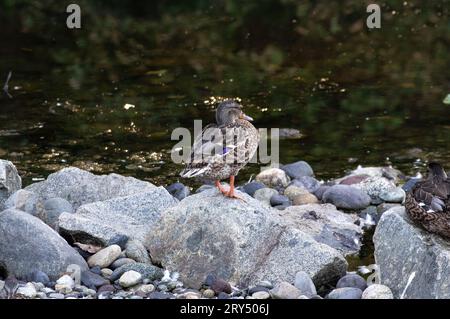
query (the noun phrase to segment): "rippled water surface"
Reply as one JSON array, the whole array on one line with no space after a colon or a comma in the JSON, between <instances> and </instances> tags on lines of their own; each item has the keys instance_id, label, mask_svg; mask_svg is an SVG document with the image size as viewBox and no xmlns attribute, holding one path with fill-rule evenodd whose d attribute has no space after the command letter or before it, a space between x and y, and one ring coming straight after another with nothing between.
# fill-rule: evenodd
<instances>
[{"instance_id":1,"label":"rippled water surface","mask_svg":"<svg viewBox=\"0 0 450 319\"><path fill-rule=\"evenodd\" d=\"M22 7L23 1L6 1L0 11L5 25L0 28L0 79L2 83L11 70L10 99L4 93L0 98L0 158L13 160L27 184L69 164L100 173L118 172L165 185L178 180L181 167L170 161L171 131L177 127L193 128L193 119L214 120L211 102L222 97L239 97L258 127L299 129L303 137L280 141L280 161L284 163L300 160L309 161L320 179L337 177L357 166L391 164L410 175L422 169L424 160L434 159L450 166L450 106L442 102L450 91L449 24L449 1L434 1L430 4L419 1L383 1L382 29L369 31L365 26L366 12L360 1L339 1L326 3L285 1L264 1L239 5L237 1L222 1L213 6L198 0L186 5L161 3L132 5L127 2L110 4L79 1L83 11L82 30L68 30L65 26L66 15L58 3L49 1ZM238 178L245 181L260 168L250 164Z\"/></svg>"}]
</instances>

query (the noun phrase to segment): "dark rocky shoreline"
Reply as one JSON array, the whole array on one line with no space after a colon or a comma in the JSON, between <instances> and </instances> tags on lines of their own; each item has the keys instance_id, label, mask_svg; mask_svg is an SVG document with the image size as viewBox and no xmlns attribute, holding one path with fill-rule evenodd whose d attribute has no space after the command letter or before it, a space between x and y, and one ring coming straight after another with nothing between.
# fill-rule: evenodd
<instances>
[{"instance_id":1,"label":"dark rocky shoreline","mask_svg":"<svg viewBox=\"0 0 450 319\"><path fill-rule=\"evenodd\" d=\"M404 279L394 280L382 273L382 282L389 285L373 284L359 273L349 272L345 257L359 252L364 231L379 224L387 225L376 229L376 247L386 247L384 233L389 231L391 224L379 221L384 215L400 209L405 193L400 186L404 181L401 172L389 167L359 167L344 177L326 182L315 180L312 168L304 161L262 171L253 181L238 188L242 201L225 198L209 185L204 185L194 192L179 182L165 188L132 178L115 174L97 175L72 167L51 174L46 180L22 188L20 177L12 163L2 160L0 164L2 174L0 197L0 297L51 299L169 299L229 298L242 299L304 299L317 298L348 299L399 298ZM376 252L383 271L394 258L381 250Z\"/></svg>"}]
</instances>

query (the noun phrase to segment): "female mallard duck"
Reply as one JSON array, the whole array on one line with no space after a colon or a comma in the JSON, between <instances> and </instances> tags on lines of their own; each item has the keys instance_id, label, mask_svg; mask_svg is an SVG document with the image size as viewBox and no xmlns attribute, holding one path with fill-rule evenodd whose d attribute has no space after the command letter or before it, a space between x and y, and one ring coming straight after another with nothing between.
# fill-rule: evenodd
<instances>
[{"instance_id":1,"label":"female mallard duck","mask_svg":"<svg viewBox=\"0 0 450 319\"><path fill-rule=\"evenodd\" d=\"M197 177L205 177L215 180L215 184L221 193L230 198L238 198L234 192L234 185L235 177L238 173L249 161L253 156L258 146L259 140L259 134L257 130L250 122L252 118L244 114L242 110L242 106L233 100L227 100L220 103L216 111L216 124L211 124L205 127L202 133L195 139L190 156L190 160L187 164L186 168L181 172L181 176L186 178ZM220 183L220 180L230 178L230 186L229 190L225 190Z\"/></svg>"},{"instance_id":2,"label":"female mallard duck","mask_svg":"<svg viewBox=\"0 0 450 319\"><path fill-rule=\"evenodd\" d=\"M420 225L427 230L445 237L450 238L450 179L440 164L436 163L429 163L429 169L428 178L415 184L411 191L407 193L405 201L406 210L408 214L414 222Z\"/></svg>"}]
</instances>

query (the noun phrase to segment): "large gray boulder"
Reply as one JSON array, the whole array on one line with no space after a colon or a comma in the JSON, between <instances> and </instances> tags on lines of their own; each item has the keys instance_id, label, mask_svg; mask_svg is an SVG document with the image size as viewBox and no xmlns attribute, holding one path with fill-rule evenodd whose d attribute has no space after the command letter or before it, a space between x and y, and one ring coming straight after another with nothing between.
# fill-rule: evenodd
<instances>
[{"instance_id":1,"label":"large gray boulder","mask_svg":"<svg viewBox=\"0 0 450 319\"><path fill-rule=\"evenodd\" d=\"M39 219L29 214L19 210L10 209L0 212L0 268L6 271L8 275L13 275L19 278L23 278L35 271L41 271L47 274L52 280L56 280L60 275L66 271L68 266L72 264L79 265L82 271L88 268L86 263L76 250L69 246L69 244L52 229Z\"/></svg>"},{"instance_id":2,"label":"large gray boulder","mask_svg":"<svg viewBox=\"0 0 450 319\"><path fill-rule=\"evenodd\" d=\"M345 274L347 263L339 252L327 245L319 243L306 233L284 223L275 210L262 204L246 194L237 192L245 201L226 198L220 194L214 188L188 197L175 206L165 211L158 225L149 233L145 242L153 261L172 271L180 272L183 283L197 289L205 279L208 274L212 273L236 285L248 286L264 279L276 282L284 281L294 282L297 271L305 271L318 286L334 281Z\"/></svg>"},{"instance_id":3,"label":"large gray boulder","mask_svg":"<svg viewBox=\"0 0 450 319\"><path fill-rule=\"evenodd\" d=\"M20 177L16 168L12 162L0 159L0 212L5 208L4 205L5 201L15 192L20 189L21 189L22 185L21 177Z\"/></svg>"},{"instance_id":4,"label":"large gray boulder","mask_svg":"<svg viewBox=\"0 0 450 319\"><path fill-rule=\"evenodd\" d=\"M400 298L404 291L404 299L429 298L450 298L450 242L419 228L412 223L406 214L403 206L392 208L383 214L374 234L375 254L376 263L380 266L380 277L381 283L389 287L396 298Z\"/></svg>"},{"instance_id":5,"label":"large gray boulder","mask_svg":"<svg viewBox=\"0 0 450 319\"><path fill-rule=\"evenodd\" d=\"M59 231L63 236L76 242L106 245L114 237L118 235L124 235L131 239L143 241L146 234L159 222L162 212L179 202L162 187L153 187L149 190L133 195L115 198L83 205L73 214L69 213L62 213L59 217L58 225Z\"/></svg>"},{"instance_id":6,"label":"large gray boulder","mask_svg":"<svg viewBox=\"0 0 450 319\"><path fill-rule=\"evenodd\" d=\"M38 195L41 199L45 200L51 198L59 197L64 199L71 203L75 209L84 204L107 200L118 197L136 194L152 190L156 188L153 184L130 177L127 177L116 174L102 175L95 175L87 171L74 167L69 167L61 170L48 176L48 178L44 181L30 185L25 189Z\"/></svg>"},{"instance_id":7,"label":"large gray boulder","mask_svg":"<svg viewBox=\"0 0 450 319\"><path fill-rule=\"evenodd\" d=\"M355 224L360 218L355 214L344 213L336 209L335 205L329 204L306 204L308 205L291 206L284 210L278 212L285 222L302 231L310 235L317 241L321 243L326 244L336 249L345 255L356 253L360 250L362 233L362 227Z\"/></svg>"}]
</instances>

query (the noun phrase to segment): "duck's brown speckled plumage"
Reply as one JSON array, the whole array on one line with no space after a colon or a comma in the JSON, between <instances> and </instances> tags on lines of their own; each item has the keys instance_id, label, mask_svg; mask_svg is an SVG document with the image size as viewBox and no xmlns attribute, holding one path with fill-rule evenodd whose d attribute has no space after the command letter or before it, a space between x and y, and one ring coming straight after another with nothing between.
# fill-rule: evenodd
<instances>
[{"instance_id":1,"label":"duck's brown speckled plumage","mask_svg":"<svg viewBox=\"0 0 450 319\"><path fill-rule=\"evenodd\" d=\"M257 149L259 141L259 132L247 119L251 119L242 112L242 106L233 101L225 101L220 104L216 112L217 123L208 125L199 136L195 140L191 151L190 160L181 174L184 177L204 177L219 181L228 178L232 178L230 185L234 182L234 178L243 167L248 163L255 153ZM211 136L219 136L220 138L211 140ZM230 194L233 195L233 189Z\"/></svg>"},{"instance_id":2,"label":"duck's brown speckled plumage","mask_svg":"<svg viewBox=\"0 0 450 319\"><path fill-rule=\"evenodd\" d=\"M420 226L429 231L450 239L450 178L448 178L443 168L438 163L431 163L429 169L429 174L427 179L419 182L407 193L405 201L405 207L408 214L413 221Z\"/></svg>"}]
</instances>

